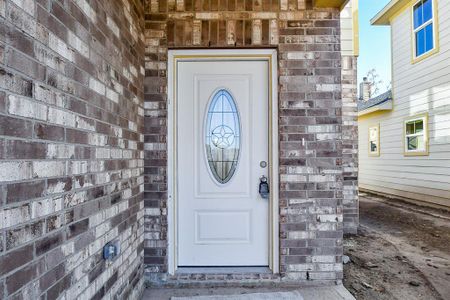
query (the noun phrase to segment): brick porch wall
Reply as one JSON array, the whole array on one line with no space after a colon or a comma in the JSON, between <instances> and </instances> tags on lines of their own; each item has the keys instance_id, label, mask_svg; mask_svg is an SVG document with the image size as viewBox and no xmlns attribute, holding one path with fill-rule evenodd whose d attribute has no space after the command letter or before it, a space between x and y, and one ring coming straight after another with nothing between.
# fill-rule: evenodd
<instances>
[{"instance_id":1,"label":"brick porch wall","mask_svg":"<svg viewBox=\"0 0 450 300\"><path fill-rule=\"evenodd\" d=\"M0 298L23 299L87 299L114 296L125 299L138 297L143 285L143 163L143 79L144 75L143 6L136 0L78 0L74 1L38 0L0 0L0 257ZM106 265L102 257L102 245L113 239L120 239L122 253L112 265Z\"/></svg>"},{"instance_id":2,"label":"brick porch wall","mask_svg":"<svg viewBox=\"0 0 450 300\"><path fill-rule=\"evenodd\" d=\"M147 0L145 10L145 77L144 81L145 133L145 191L144 195L145 209L145 273L149 281L156 282L167 279L167 135L167 48L193 47L204 48L224 47L229 48L278 47L279 72L280 182L280 245L281 279L286 281L331 280L342 280L342 262L343 213L344 183L354 184L355 180L348 178L344 181L343 166L353 167L354 151L346 149L352 141L354 132L343 144L343 106L341 92L341 68L339 11L332 9L312 9L312 0L289 1L285 0L172 0L163 1Z\"/></svg>"},{"instance_id":3,"label":"brick porch wall","mask_svg":"<svg viewBox=\"0 0 450 300\"><path fill-rule=\"evenodd\" d=\"M342 101L343 103L342 111L343 158L343 211L344 233L352 234L356 234L359 223L358 181L358 148L357 91L357 57L351 56L342 56Z\"/></svg>"}]
</instances>

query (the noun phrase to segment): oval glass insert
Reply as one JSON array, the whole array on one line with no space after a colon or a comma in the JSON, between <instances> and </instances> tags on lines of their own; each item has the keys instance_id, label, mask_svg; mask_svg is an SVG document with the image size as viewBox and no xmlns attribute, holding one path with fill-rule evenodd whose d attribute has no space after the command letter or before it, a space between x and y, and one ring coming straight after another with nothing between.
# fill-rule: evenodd
<instances>
[{"instance_id":1,"label":"oval glass insert","mask_svg":"<svg viewBox=\"0 0 450 300\"><path fill-rule=\"evenodd\" d=\"M213 96L208 108L207 113L205 131L205 143L207 159L210 169L215 179L222 184L229 182L235 172L238 162L240 147L240 119L236 104L230 93L224 89L219 89Z\"/></svg>"}]
</instances>

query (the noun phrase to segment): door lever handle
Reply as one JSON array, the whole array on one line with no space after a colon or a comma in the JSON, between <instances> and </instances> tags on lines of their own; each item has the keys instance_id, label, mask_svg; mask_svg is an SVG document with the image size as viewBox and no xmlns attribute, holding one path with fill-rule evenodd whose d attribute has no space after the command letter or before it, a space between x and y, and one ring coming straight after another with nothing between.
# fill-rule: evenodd
<instances>
[{"instance_id":1,"label":"door lever handle","mask_svg":"<svg viewBox=\"0 0 450 300\"><path fill-rule=\"evenodd\" d=\"M267 177L263 175L263 176L260 177L259 189L259 193L263 199L265 199L269 198L270 193L269 189L269 185Z\"/></svg>"}]
</instances>

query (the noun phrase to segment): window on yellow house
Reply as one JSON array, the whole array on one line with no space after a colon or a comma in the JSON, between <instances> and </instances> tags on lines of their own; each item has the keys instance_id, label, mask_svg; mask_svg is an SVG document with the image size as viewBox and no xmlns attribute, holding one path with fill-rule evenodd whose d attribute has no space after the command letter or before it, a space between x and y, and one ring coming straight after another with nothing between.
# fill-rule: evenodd
<instances>
[{"instance_id":1,"label":"window on yellow house","mask_svg":"<svg viewBox=\"0 0 450 300\"><path fill-rule=\"evenodd\" d=\"M369 155L372 156L379 156L380 154L380 149L379 130L379 124L374 126L369 127Z\"/></svg>"},{"instance_id":2,"label":"window on yellow house","mask_svg":"<svg viewBox=\"0 0 450 300\"><path fill-rule=\"evenodd\" d=\"M427 114L422 116L416 117L409 119L405 121L404 131L404 135L405 141L404 140L405 154L408 155L428 155L428 129Z\"/></svg>"},{"instance_id":3,"label":"window on yellow house","mask_svg":"<svg viewBox=\"0 0 450 300\"><path fill-rule=\"evenodd\" d=\"M434 22L433 0L419 0L413 7L413 36L415 48L414 53L414 57L418 58L436 48L436 35L434 27Z\"/></svg>"}]
</instances>

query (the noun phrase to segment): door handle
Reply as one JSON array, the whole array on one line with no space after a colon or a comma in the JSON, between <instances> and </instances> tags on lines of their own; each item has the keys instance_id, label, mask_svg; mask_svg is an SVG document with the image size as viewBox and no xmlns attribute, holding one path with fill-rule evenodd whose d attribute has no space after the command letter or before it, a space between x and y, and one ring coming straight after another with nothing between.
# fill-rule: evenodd
<instances>
[{"instance_id":1,"label":"door handle","mask_svg":"<svg viewBox=\"0 0 450 300\"><path fill-rule=\"evenodd\" d=\"M264 175L260 177L259 189L259 193L263 199L265 199L269 198L270 193L268 180L266 176L264 176Z\"/></svg>"}]
</instances>

